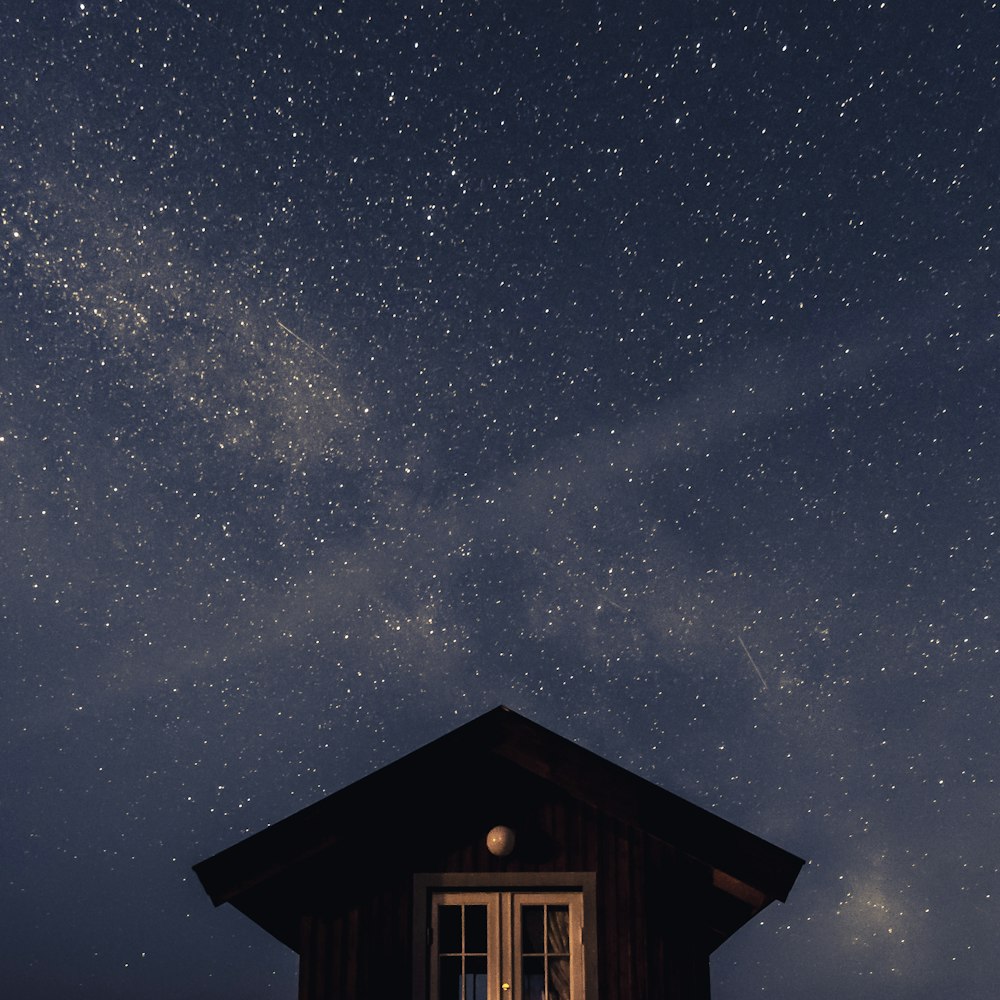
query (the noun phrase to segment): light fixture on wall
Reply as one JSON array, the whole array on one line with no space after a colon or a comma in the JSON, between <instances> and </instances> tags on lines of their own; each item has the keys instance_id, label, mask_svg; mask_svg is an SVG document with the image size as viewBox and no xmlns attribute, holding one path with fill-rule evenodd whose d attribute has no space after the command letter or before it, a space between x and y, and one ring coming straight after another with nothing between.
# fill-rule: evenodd
<instances>
[{"instance_id":1,"label":"light fixture on wall","mask_svg":"<svg viewBox=\"0 0 1000 1000\"><path fill-rule=\"evenodd\" d=\"M515 849L515 833L510 827L499 825L492 828L487 835L486 842L489 852L495 856L504 857L508 855Z\"/></svg>"}]
</instances>

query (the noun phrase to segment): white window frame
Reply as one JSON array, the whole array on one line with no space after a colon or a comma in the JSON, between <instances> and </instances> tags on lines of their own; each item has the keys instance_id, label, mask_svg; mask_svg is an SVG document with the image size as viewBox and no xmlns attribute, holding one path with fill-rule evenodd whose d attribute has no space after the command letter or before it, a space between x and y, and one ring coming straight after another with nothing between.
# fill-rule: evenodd
<instances>
[{"instance_id":1,"label":"white window frame","mask_svg":"<svg viewBox=\"0 0 1000 1000\"><path fill-rule=\"evenodd\" d=\"M521 941L519 930L519 907L526 905L565 905L569 907L570 941L570 980L571 1000L597 1000L596 911L594 873L444 873L416 875L414 879L414 1000L435 1000L438 988L435 933L438 905L486 905L488 934L487 981L487 1000L523 1000Z\"/></svg>"},{"instance_id":2,"label":"white window frame","mask_svg":"<svg viewBox=\"0 0 1000 1000\"><path fill-rule=\"evenodd\" d=\"M428 995L433 998L439 995L439 965L437 961L440 936L438 926L439 907L443 905L482 905L486 907L486 952L487 1000L497 1000L495 985L503 974L503 964L501 959L502 924L500 911L501 905L500 893L494 892L452 890L431 893L428 947L429 955L427 965ZM468 954L463 940L462 955L463 959Z\"/></svg>"},{"instance_id":3,"label":"white window frame","mask_svg":"<svg viewBox=\"0 0 1000 1000\"><path fill-rule=\"evenodd\" d=\"M570 994L569 1000L583 999L585 990L583 893L579 890L563 891L538 891L521 891L501 894L501 920L505 922L507 933L502 940L502 980L513 987L514 994L505 1000L523 1000L524 994L522 979L523 965L521 924L519 916L519 907L531 905L564 905L568 907Z\"/></svg>"}]
</instances>

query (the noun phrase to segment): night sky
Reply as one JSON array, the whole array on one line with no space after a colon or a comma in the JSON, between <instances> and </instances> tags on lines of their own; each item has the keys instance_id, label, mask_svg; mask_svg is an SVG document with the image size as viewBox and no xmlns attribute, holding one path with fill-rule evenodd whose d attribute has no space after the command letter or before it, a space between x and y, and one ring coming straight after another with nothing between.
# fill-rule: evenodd
<instances>
[{"instance_id":1,"label":"night sky","mask_svg":"<svg viewBox=\"0 0 1000 1000\"><path fill-rule=\"evenodd\" d=\"M172 0L5 0L2 11L0 150L0 816L0 983L20 998L294 998L297 958L232 908L213 909L189 866L501 702L808 860L787 904L772 905L713 956L714 998L994 998L1000 887L997 556L1000 540L998 211L1000 8L991 2L780 3L400 0L267 3Z\"/></svg>"}]
</instances>

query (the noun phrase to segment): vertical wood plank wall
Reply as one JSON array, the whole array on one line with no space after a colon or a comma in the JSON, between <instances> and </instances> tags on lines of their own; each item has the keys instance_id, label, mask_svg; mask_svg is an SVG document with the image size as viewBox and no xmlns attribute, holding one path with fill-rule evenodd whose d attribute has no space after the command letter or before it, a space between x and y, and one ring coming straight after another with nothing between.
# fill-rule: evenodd
<instances>
[{"instance_id":1,"label":"vertical wood plank wall","mask_svg":"<svg viewBox=\"0 0 1000 1000\"><path fill-rule=\"evenodd\" d=\"M502 872L589 871L597 875L599 1000L709 1000L708 949L691 935L699 916L690 909L700 895L698 883L710 874L693 870L663 842L548 787L544 795L518 799L518 805L503 814L518 833L518 847L508 859L496 859L485 848L486 817L469 827L483 832L448 850L425 846L406 866L385 857L368 882L360 881L345 895L341 882L331 883L329 896L343 900L335 909L324 906L322 886L316 888L311 910L301 924L299 1000L408 1000L412 995L412 872L419 870L431 872ZM373 864L372 859L358 858L354 874Z\"/></svg>"}]
</instances>

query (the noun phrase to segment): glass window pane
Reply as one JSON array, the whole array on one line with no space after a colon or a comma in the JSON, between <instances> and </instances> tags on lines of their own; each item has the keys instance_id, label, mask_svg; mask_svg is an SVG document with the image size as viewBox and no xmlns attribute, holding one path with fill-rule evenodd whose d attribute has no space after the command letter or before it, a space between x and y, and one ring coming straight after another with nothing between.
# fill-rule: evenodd
<instances>
[{"instance_id":1,"label":"glass window pane","mask_svg":"<svg viewBox=\"0 0 1000 1000\"><path fill-rule=\"evenodd\" d=\"M527 905L521 907L521 920L522 936L521 949L523 954L541 954L545 951L543 921L544 907L540 905Z\"/></svg>"},{"instance_id":2,"label":"glass window pane","mask_svg":"<svg viewBox=\"0 0 1000 1000\"><path fill-rule=\"evenodd\" d=\"M523 1000L544 1000L544 990L545 978L544 971L545 959L540 956L530 956L522 958L522 988Z\"/></svg>"},{"instance_id":3,"label":"glass window pane","mask_svg":"<svg viewBox=\"0 0 1000 1000\"><path fill-rule=\"evenodd\" d=\"M487 950L487 905L466 905L465 910L465 953L480 953L485 954Z\"/></svg>"},{"instance_id":4,"label":"glass window pane","mask_svg":"<svg viewBox=\"0 0 1000 1000\"><path fill-rule=\"evenodd\" d=\"M438 1000L462 1000L462 957L454 957L441 957L439 964Z\"/></svg>"},{"instance_id":5,"label":"glass window pane","mask_svg":"<svg viewBox=\"0 0 1000 1000\"><path fill-rule=\"evenodd\" d=\"M546 907L547 913L547 945L546 950L548 954L558 954L567 955L569 951L569 908L565 905L550 905Z\"/></svg>"},{"instance_id":6,"label":"glass window pane","mask_svg":"<svg viewBox=\"0 0 1000 1000\"><path fill-rule=\"evenodd\" d=\"M548 962L548 989L547 1000L570 1000L570 973L568 956L559 958L550 958Z\"/></svg>"},{"instance_id":7,"label":"glass window pane","mask_svg":"<svg viewBox=\"0 0 1000 1000\"><path fill-rule=\"evenodd\" d=\"M487 957L483 956L474 956L466 958L465 975L465 1000L486 1000L487 994Z\"/></svg>"},{"instance_id":8,"label":"glass window pane","mask_svg":"<svg viewBox=\"0 0 1000 1000\"><path fill-rule=\"evenodd\" d=\"M461 915L462 907L458 905L439 905L438 910L438 951L444 953L458 953L462 951L461 922Z\"/></svg>"}]
</instances>

